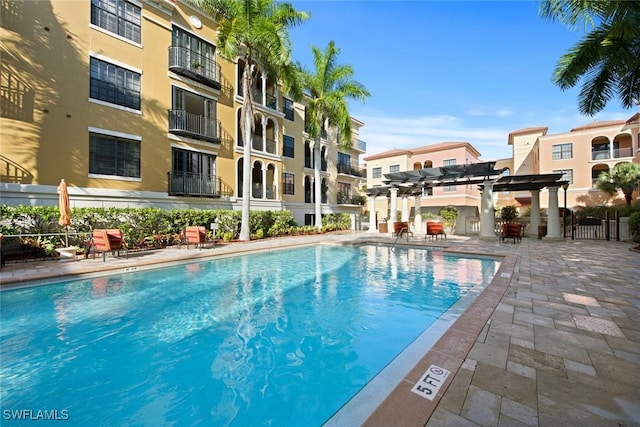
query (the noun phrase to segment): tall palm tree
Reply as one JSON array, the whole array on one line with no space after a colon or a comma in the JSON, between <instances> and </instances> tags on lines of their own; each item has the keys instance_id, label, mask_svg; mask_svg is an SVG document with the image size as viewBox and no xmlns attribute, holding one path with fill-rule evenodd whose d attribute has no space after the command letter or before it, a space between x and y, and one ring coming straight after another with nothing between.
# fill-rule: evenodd
<instances>
[{"instance_id":1,"label":"tall palm tree","mask_svg":"<svg viewBox=\"0 0 640 427\"><path fill-rule=\"evenodd\" d=\"M539 14L543 17L558 21L573 27L580 21L593 27L582 39L560 58L553 75L553 82L563 90L573 87L583 78L583 83L578 98L579 109L582 114L593 115L602 110L614 96L619 96L623 108L630 108L640 103L640 1L600 0L543 0L540 5Z\"/></svg>"},{"instance_id":2,"label":"tall palm tree","mask_svg":"<svg viewBox=\"0 0 640 427\"><path fill-rule=\"evenodd\" d=\"M637 187L640 180L640 164L626 162L617 164L612 170L600 174L596 183L596 187L602 191L612 196L615 196L619 190L623 192L627 205L631 205L633 191Z\"/></svg>"},{"instance_id":3,"label":"tall palm tree","mask_svg":"<svg viewBox=\"0 0 640 427\"><path fill-rule=\"evenodd\" d=\"M241 133L244 144L243 160L242 213L240 240L250 240L249 218L250 214L251 180L251 136L255 127L254 118L254 102L252 90L255 78L261 70L270 78L276 79L282 83L283 90L295 99L301 99L302 92L297 79L298 75L297 70L291 59L291 46L288 29L301 23L309 18L309 13L298 11L289 3L272 0L190 0L193 4L201 10L211 15L218 25L217 48L221 57L232 62L242 59L245 65L242 77L242 85L244 101L240 111Z\"/></svg>"},{"instance_id":4,"label":"tall palm tree","mask_svg":"<svg viewBox=\"0 0 640 427\"><path fill-rule=\"evenodd\" d=\"M315 225L318 230L322 230L320 170L321 166L320 149L320 140L322 131L325 127L325 123L337 129L339 136L339 144L344 151L352 147L351 132L351 118L348 103L348 98L363 101L371 95L364 85L352 79L354 71L351 65L338 65L337 60L340 50L335 45L334 41L330 41L325 51L315 46L311 46L314 57L314 71L310 72L301 67L303 87L308 97L306 104L306 129L314 144L315 220Z\"/></svg>"}]
</instances>

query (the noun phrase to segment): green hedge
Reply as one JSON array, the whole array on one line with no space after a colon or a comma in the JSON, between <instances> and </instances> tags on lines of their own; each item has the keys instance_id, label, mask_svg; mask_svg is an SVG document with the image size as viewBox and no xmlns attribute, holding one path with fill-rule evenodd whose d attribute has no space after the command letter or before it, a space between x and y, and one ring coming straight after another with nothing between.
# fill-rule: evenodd
<instances>
[{"instance_id":1,"label":"green hedge","mask_svg":"<svg viewBox=\"0 0 640 427\"><path fill-rule=\"evenodd\" d=\"M75 233L89 233L96 228L118 228L122 230L126 242L129 247L155 245L169 245L177 243L185 227L189 225L199 225L206 226L208 231L210 223L217 222L219 227L214 238L228 241L238 238L241 224L241 212L230 210L212 210L182 209L166 210L158 208L72 208L69 245L83 246L83 237L75 237ZM13 206L1 205L0 210L0 233L7 235L65 233L64 228L58 225L59 211L58 207L32 206ZM290 211L251 211L250 216L250 232L252 240L314 231L313 227L299 227ZM333 231L351 228L349 214L332 214L323 217L323 231ZM55 247L64 246L61 236L41 236L29 244L43 248L48 253L54 252Z\"/></svg>"}]
</instances>

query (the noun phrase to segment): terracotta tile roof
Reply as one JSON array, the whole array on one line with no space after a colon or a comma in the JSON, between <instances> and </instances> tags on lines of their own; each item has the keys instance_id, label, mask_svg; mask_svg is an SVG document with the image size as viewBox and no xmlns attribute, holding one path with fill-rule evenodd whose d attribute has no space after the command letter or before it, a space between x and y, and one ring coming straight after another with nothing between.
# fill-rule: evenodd
<instances>
[{"instance_id":1,"label":"terracotta tile roof","mask_svg":"<svg viewBox=\"0 0 640 427\"><path fill-rule=\"evenodd\" d=\"M530 127L524 128L510 132L508 136L508 144L511 145L513 144L513 137L520 135L524 135L534 133L542 133L543 137L547 132L549 127L540 126L536 127Z\"/></svg>"},{"instance_id":2,"label":"terracotta tile roof","mask_svg":"<svg viewBox=\"0 0 640 427\"><path fill-rule=\"evenodd\" d=\"M580 126L574 128L569 132L572 132L590 129L618 125L623 125L627 123L627 120L612 120L608 121L597 121L586 125Z\"/></svg>"},{"instance_id":3,"label":"terracotta tile roof","mask_svg":"<svg viewBox=\"0 0 640 427\"><path fill-rule=\"evenodd\" d=\"M409 155L421 154L459 148L468 148L472 153L478 157L480 157L480 152L468 142L445 142L408 149L394 149L362 158L364 161L368 161L402 155Z\"/></svg>"},{"instance_id":4,"label":"terracotta tile roof","mask_svg":"<svg viewBox=\"0 0 640 427\"><path fill-rule=\"evenodd\" d=\"M402 155L409 155L411 151L404 149L394 149L372 155L363 158L364 161L374 160L384 158Z\"/></svg>"}]
</instances>

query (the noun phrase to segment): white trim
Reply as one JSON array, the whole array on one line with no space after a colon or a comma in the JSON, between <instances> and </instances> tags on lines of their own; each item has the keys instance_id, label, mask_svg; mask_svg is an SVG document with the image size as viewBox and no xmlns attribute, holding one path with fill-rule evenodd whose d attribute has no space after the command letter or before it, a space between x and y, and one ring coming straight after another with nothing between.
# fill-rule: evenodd
<instances>
[{"instance_id":1,"label":"white trim","mask_svg":"<svg viewBox=\"0 0 640 427\"><path fill-rule=\"evenodd\" d=\"M114 175L109 175L95 174L89 173L87 176L90 178L102 179L113 180L123 181L138 182L142 182L142 178L126 177Z\"/></svg>"},{"instance_id":2,"label":"white trim","mask_svg":"<svg viewBox=\"0 0 640 427\"><path fill-rule=\"evenodd\" d=\"M181 145L175 143L171 143L170 146L171 148L175 148L188 151L212 155L218 157L218 153L213 151L198 149L192 147Z\"/></svg>"},{"instance_id":3,"label":"white trim","mask_svg":"<svg viewBox=\"0 0 640 427\"><path fill-rule=\"evenodd\" d=\"M152 7L158 10L167 15L171 16L175 7L175 4L170 3L166 0L160 0L156 1L148 0L143 0L144 4ZM158 3L170 4L169 5L170 8L166 8L161 4Z\"/></svg>"},{"instance_id":4,"label":"white trim","mask_svg":"<svg viewBox=\"0 0 640 427\"><path fill-rule=\"evenodd\" d=\"M113 108L124 111L129 112L136 114L142 115L142 112L140 108L140 110L136 110L131 108L122 106L97 99L89 98L88 100L89 102L104 106Z\"/></svg>"},{"instance_id":5,"label":"white trim","mask_svg":"<svg viewBox=\"0 0 640 427\"><path fill-rule=\"evenodd\" d=\"M187 86L183 86L179 84L176 84L176 82L170 82L171 86L171 92L173 95L173 87L176 87L196 95L201 96L208 99L212 99L216 101L216 104L218 100L217 98L217 94L215 97L196 90ZM216 114L217 112L217 107L216 109Z\"/></svg>"},{"instance_id":6,"label":"white trim","mask_svg":"<svg viewBox=\"0 0 640 427\"><path fill-rule=\"evenodd\" d=\"M217 53L217 44L209 39L200 35L199 33L194 32L191 28L187 28L174 22L175 21L171 21L171 25L179 28L186 32L187 32L200 39L214 46L215 50L214 52L216 57L218 56Z\"/></svg>"},{"instance_id":7,"label":"white trim","mask_svg":"<svg viewBox=\"0 0 640 427\"><path fill-rule=\"evenodd\" d=\"M90 24L90 28L117 39L121 41L125 42L134 46L142 49L143 48L142 44L134 41L107 30L94 24ZM141 38L142 36L142 24L140 27L141 33Z\"/></svg>"},{"instance_id":8,"label":"white trim","mask_svg":"<svg viewBox=\"0 0 640 427\"><path fill-rule=\"evenodd\" d=\"M167 30L172 31L172 27L168 25L157 20L156 19L146 15L143 15L143 18L163 28Z\"/></svg>"},{"instance_id":9,"label":"white trim","mask_svg":"<svg viewBox=\"0 0 640 427\"><path fill-rule=\"evenodd\" d=\"M111 130L88 126L88 131L92 133L96 133L104 135L112 136L120 138L128 139L137 141L142 142L142 136L125 133Z\"/></svg>"},{"instance_id":10,"label":"white trim","mask_svg":"<svg viewBox=\"0 0 640 427\"><path fill-rule=\"evenodd\" d=\"M214 144L220 145L220 143L215 143L207 142L195 139L172 134L168 132L167 137L168 139L178 141L185 143L200 145L204 147L211 148L211 145ZM213 152L217 156L219 155L217 151L213 151L212 154Z\"/></svg>"},{"instance_id":11,"label":"white trim","mask_svg":"<svg viewBox=\"0 0 640 427\"><path fill-rule=\"evenodd\" d=\"M188 85L194 86L201 90L206 90L212 92L217 100L217 98L222 92L218 89L204 85L190 78L182 76L172 71L168 71L168 77L175 80Z\"/></svg>"},{"instance_id":12,"label":"white trim","mask_svg":"<svg viewBox=\"0 0 640 427\"><path fill-rule=\"evenodd\" d=\"M129 70L130 71L135 72L141 75L143 74L143 70L141 68L135 67L101 54L92 51L88 51L89 56L109 63Z\"/></svg>"}]
</instances>

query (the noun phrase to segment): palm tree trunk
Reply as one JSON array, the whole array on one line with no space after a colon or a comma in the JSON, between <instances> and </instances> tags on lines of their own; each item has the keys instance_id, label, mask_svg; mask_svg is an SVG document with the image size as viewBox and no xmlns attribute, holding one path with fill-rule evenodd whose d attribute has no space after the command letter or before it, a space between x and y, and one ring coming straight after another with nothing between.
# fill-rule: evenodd
<instances>
[{"instance_id":1,"label":"palm tree trunk","mask_svg":"<svg viewBox=\"0 0 640 427\"><path fill-rule=\"evenodd\" d=\"M251 139L253 131L253 106L252 85L253 81L252 76L252 67L247 60L243 76L243 94L244 102L242 108L241 115L244 148L243 153L243 174L242 197L242 204L241 227L239 236L239 240L245 241L250 239L250 209L251 187L252 174L251 161L251 151L252 143Z\"/></svg>"},{"instance_id":2,"label":"palm tree trunk","mask_svg":"<svg viewBox=\"0 0 640 427\"><path fill-rule=\"evenodd\" d=\"M321 212L322 208L321 203L321 181L320 177L321 161L320 138L318 137L314 142L314 179L315 185L314 184L315 203L315 226L320 232L322 229L322 223Z\"/></svg>"}]
</instances>

